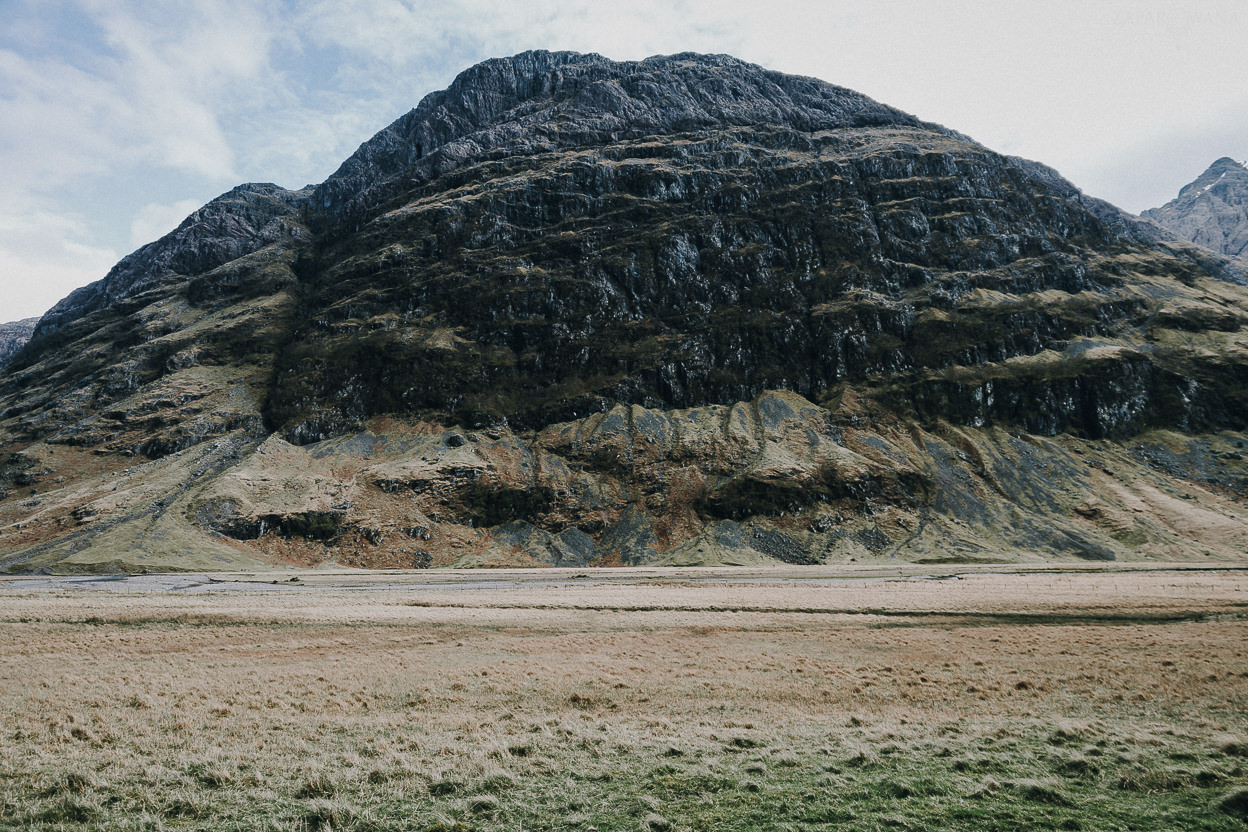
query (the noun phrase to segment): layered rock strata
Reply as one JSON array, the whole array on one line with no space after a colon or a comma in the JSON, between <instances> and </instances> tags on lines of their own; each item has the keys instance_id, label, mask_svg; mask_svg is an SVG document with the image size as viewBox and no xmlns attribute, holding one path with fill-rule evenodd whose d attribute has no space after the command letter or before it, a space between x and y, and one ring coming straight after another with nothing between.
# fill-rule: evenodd
<instances>
[{"instance_id":1,"label":"layered rock strata","mask_svg":"<svg viewBox=\"0 0 1248 832\"><path fill-rule=\"evenodd\" d=\"M895 558L947 561L1241 557L1248 539L1243 443L1248 401L1248 294L1240 265L1085 196L1048 167L1009 157L837 86L767 71L725 56L678 55L625 64L574 53L528 53L476 66L368 141L327 182L295 192L264 184L237 187L51 310L0 385L0 565L7 569L198 568L259 561L420 567L426 565L809 562Z\"/></svg>"}]
</instances>

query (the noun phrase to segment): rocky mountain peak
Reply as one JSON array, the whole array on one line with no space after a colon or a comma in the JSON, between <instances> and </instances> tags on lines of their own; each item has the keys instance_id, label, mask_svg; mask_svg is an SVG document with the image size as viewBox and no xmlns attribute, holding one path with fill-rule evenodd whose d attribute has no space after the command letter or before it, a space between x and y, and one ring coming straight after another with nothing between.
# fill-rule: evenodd
<instances>
[{"instance_id":1,"label":"rocky mountain peak","mask_svg":"<svg viewBox=\"0 0 1248 832\"><path fill-rule=\"evenodd\" d=\"M0 368L8 364L15 354L22 349L30 339L34 331L38 318L29 318L13 322L0 323Z\"/></svg>"},{"instance_id":2,"label":"rocky mountain peak","mask_svg":"<svg viewBox=\"0 0 1248 832\"><path fill-rule=\"evenodd\" d=\"M618 63L596 54L532 51L510 57L488 60L461 73L447 89L427 95L418 106L362 145L313 195L317 209L336 219L358 220L408 186L479 161L632 139L734 126L776 125L805 131L918 123L913 117L853 91L815 79L786 75L724 55L679 54Z\"/></svg>"},{"instance_id":3,"label":"rocky mountain peak","mask_svg":"<svg viewBox=\"0 0 1248 832\"><path fill-rule=\"evenodd\" d=\"M1228 196L1234 199L1238 194L1239 189L1234 185L1248 183L1248 168L1238 161L1230 157L1222 157L1211 164L1197 179L1180 189L1178 200L1185 197L1196 198L1209 193L1215 198Z\"/></svg>"},{"instance_id":4,"label":"rocky mountain peak","mask_svg":"<svg viewBox=\"0 0 1248 832\"><path fill-rule=\"evenodd\" d=\"M598 55L569 52L528 51L511 57L486 60L462 72L447 89L429 94L415 108L364 143L330 178L316 187L292 192L271 183L245 183L218 197L188 217L175 230L120 260L103 279L73 292L45 314L35 331L36 338L173 276L201 274L280 239L303 234L301 208L310 203L310 220L322 228L356 225L409 187L475 162L648 136L705 130L716 127L770 124L808 131L888 124L918 124L913 117L850 90L816 80L773 72L726 55L680 54L619 63Z\"/></svg>"},{"instance_id":5,"label":"rocky mountain peak","mask_svg":"<svg viewBox=\"0 0 1248 832\"><path fill-rule=\"evenodd\" d=\"M1229 257L1248 258L1248 166L1230 157L1221 157L1195 180L1182 188L1175 199L1161 207L1144 211L1141 215L1185 239Z\"/></svg>"},{"instance_id":6,"label":"rocky mountain peak","mask_svg":"<svg viewBox=\"0 0 1248 832\"><path fill-rule=\"evenodd\" d=\"M127 255L114 266L103 279L76 290L52 307L39 322L35 332L36 337L49 334L61 326L145 290L161 280L176 275L190 276L203 273L283 238L298 237L303 234L298 218L298 208L307 197L308 191L291 191L270 183L247 183L236 187L214 199L188 216L175 230Z\"/></svg>"},{"instance_id":7,"label":"rocky mountain peak","mask_svg":"<svg viewBox=\"0 0 1248 832\"><path fill-rule=\"evenodd\" d=\"M1210 167L1209 172L1220 172L1237 169L1242 170L1248 169L1248 163L1228 157L1222 157L1214 162Z\"/></svg>"}]
</instances>

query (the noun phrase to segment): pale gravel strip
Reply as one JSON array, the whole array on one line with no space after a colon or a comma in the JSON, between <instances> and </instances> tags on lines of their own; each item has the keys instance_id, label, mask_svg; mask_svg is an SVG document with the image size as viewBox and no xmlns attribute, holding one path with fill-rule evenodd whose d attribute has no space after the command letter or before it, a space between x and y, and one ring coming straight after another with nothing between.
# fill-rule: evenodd
<instances>
[{"instance_id":1,"label":"pale gravel strip","mask_svg":"<svg viewBox=\"0 0 1248 832\"><path fill-rule=\"evenodd\" d=\"M337 586L202 581L202 576L144 576L139 589L122 581L41 585L42 578L0 582L0 622L200 618L209 617L240 621L373 623L458 622L550 622L578 615L608 616L617 614L635 623L640 615L670 623L687 615L714 615L718 624L729 625L753 614L784 614L786 627L793 616L991 616L1085 618L1111 623L1116 620L1224 618L1231 621L1248 616L1248 571L1165 571L993 574L966 575L957 581L877 580L762 583L758 575L696 580L543 581L507 579L441 584L375 586L368 592Z\"/></svg>"}]
</instances>

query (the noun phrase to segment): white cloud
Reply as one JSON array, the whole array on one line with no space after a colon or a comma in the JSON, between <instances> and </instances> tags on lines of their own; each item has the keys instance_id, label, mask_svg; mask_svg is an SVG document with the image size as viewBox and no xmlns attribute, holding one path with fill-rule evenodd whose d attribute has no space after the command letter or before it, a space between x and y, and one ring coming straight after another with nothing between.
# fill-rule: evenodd
<instances>
[{"instance_id":1,"label":"white cloud","mask_svg":"<svg viewBox=\"0 0 1248 832\"><path fill-rule=\"evenodd\" d=\"M149 203L139 210L131 222L130 244L134 249L156 240L173 230L187 217L203 204L198 200L188 199L171 204Z\"/></svg>"},{"instance_id":2,"label":"white cloud","mask_svg":"<svg viewBox=\"0 0 1248 832\"><path fill-rule=\"evenodd\" d=\"M365 66L437 68L452 75L484 58L505 56L529 49L597 51L612 59L631 60L659 53L682 51L720 51L745 39L747 13L756 6L733 2L636 0L629 3L604 3L599 0L530 0L522 3L487 0L459 0L433 3L426 0L320 0L303 6L296 25L310 44L335 47ZM344 74L353 71L349 63L339 69Z\"/></svg>"},{"instance_id":3,"label":"white cloud","mask_svg":"<svg viewBox=\"0 0 1248 832\"><path fill-rule=\"evenodd\" d=\"M1143 141L1178 130L1195 135L1248 105L1248 87L1234 81L1248 73L1248 52L1241 43L1248 26L1248 6L1234 0L1216 0L1184 5L1162 0L1102 4L1060 0L1026 5L972 0L925 3L879 0L870 4L789 3L742 13L741 57L857 89L883 102L961 131L1000 151L1023 155L1052 165L1095 195L1125 202L1139 190L1140 180L1165 174L1122 162Z\"/></svg>"},{"instance_id":4,"label":"white cloud","mask_svg":"<svg viewBox=\"0 0 1248 832\"><path fill-rule=\"evenodd\" d=\"M89 235L86 226L77 218L37 210L0 213L0 322L40 315L74 289L103 277L119 257L115 251L81 241Z\"/></svg>"},{"instance_id":5,"label":"white cloud","mask_svg":"<svg viewBox=\"0 0 1248 832\"><path fill-rule=\"evenodd\" d=\"M8 187L24 191L56 187L83 175L104 172L126 156L126 142L120 141L113 126L126 121L130 109L113 91L108 82L65 63L25 58L9 50L0 50L0 94L5 116L0 122L0 161L6 172Z\"/></svg>"},{"instance_id":6,"label":"white cloud","mask_svg":"<svg viewBox=\"0 0 1248 832\"><path fill-rule=\"evenodd\" d=\"M4 215L0 241L0 321L14 314L13 309L42 311L73 288L101 277L118 257L115 250L147 234L170 217L175 205L162 210L154 197L163 182L187 183L193 193L223 191L240 181L231 120L238 112L256 112L285 93L268 63L274 36L264 5L244 0L203 0L163 5L127 0L80 0L58 4L25 3L6 9L21 37L0 37L0 169L5 170ZM123 217L128 205L144 206L128 224ZM174 202L183 215L198 206L185 199ZM55 31L66 20L73 20L73 32ZM20 213L17 206L41 206L41 211Z\"/></svg>"},{"instance_id":7,"label":"white cloud","mask_svg":"<svg viewBox=\"0 0 1248 832\"><path fill-rule=\"evenodd\" d=\"M298 18L300 28L313 44L337 46L359 55L366 55L372 61L397 66L420 60L422 55L426 55L442 33L442 24L435 9L400 0L332 0L308 4ZM451 8L457 13L463 11L456 3L441 8Z\"/></svg>"},{"instance_id":8,"label":"white cloud","mask_svg":"<svg viewBox=\"0 0 1248 832\"><path fill-rule=\"evenodd\" d=\"M1072 172L1085 182L1086 189L1093 194L1114 192L1116 205L1136 213L1148 208L1158 207L1175 198L1181 188L1203 173L1214 160L1226 156L1242 156L1248 152L1248 102L1242 102L1237 106L1229 106L1221 119L1206 119L1176 126L1173 130L1142 133L1130 140L1121 140L1121 152L1110 158Z\"/></svg>"},{"instance_id":9,"label":"white cloud","mask_svg":"<svg viewBox=\"0 0 1248 832\"><path fill-rule=\"evenodd\" d=\"M0 52L0 95L6 112L0 131L4 160L24 173L19 186L45 188L86 173L97 173L135 166L165 167L208 177L233 178L235 157L220 122L223 112L248 100L263 67L251 55L254 50L264 55L264 37L248 36L248 24L219 13L187 16L175 37L140 20L124 3L87 3L85 10L105 31L105 41L82 69L67 55L23 56L11 49Z\"/></svg>"},{"instance_id":10,"label":"white cloud","mask_svg":"<svg viewBox=\"0 0 1248 832\"><path fill-rule=\"evenodd\" d=\"M138 137L146 162L219 179L235 178L235 155L222 125L223 118L241 107L258 107L267 102L264 81L269 74L270 23L248 3L208 0L165 7L144 3L84 0L84 7L104 32L104 41L116 56L112 69L118 95L126 101L133 114L123 130Z\"/></svg>"},{"instance_id":11,"label":"white cloud","mask_svg":"<svg viewBox=\"0 0 1248 832\"><path fill-rule=\"evenodd\" d=\"M982 0L845 2L777 2L765 5L741 0L605 3L590 0L531 0L522 4L485 0L322 0L301 6L293 25L309 48L320 48L335 60L333 79L340 89L359 89L368 100L393 102L385 116L354 137L359 141L417 102L423 92L444 86L455 73L482 59L532 48L596 51L618 60L679 51L726 52L782 71L815 76L866 93L885 103L970 134L998 151L1024 155L1053 165L1093 193L1128 203L1139 188L1139 174L1120 176L1121 160L1138 138L1222 118L1248 99L1248 87L1216 82L1248 71L1248 53L1238 44L1248 19L1248 8L1232 0L1209 0L1197 7L1182 7L1166 0L1140 0L1131 4L1090 4L1068 0L1023 6Z\"/></svg>"}]
</instances>

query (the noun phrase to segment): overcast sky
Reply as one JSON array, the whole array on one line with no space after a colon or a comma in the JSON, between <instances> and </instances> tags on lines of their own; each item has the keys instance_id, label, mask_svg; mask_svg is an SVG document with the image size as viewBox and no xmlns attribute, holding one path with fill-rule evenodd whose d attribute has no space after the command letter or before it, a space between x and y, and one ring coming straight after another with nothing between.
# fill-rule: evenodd
<instances>
[{"instance_id":1,"label":"overcast sky","mask_svg":"<svg viewBox=\"0 0 1248 832\"><path fill-rule=\"evenodd\" d=\"M683 51L724 52L784 72L815 76L970 135L995 150L1039 160L1055 167L1085 191L1134 212L1166 202L1218 157L1248 158L1248 7L1244 0L1081 2L1025 0L823 0L807 2L716 0L526 0L165 0L0 0L0 322L40 314L75 287L100 278L119 257L173 229L191 211L242 181L271 181L290 188L323 180L363 141L478 60L539 48L594 52L622 60Z\"/></svg>"}]
</instances>

